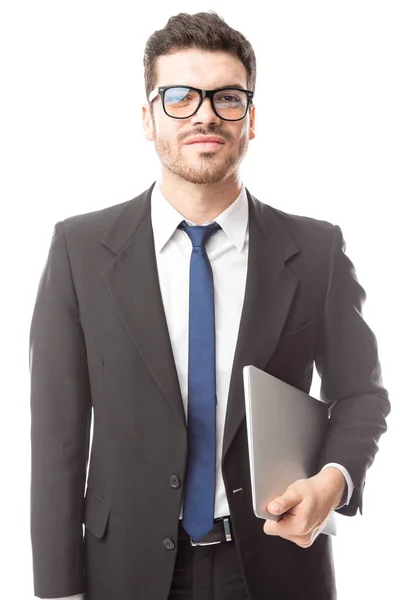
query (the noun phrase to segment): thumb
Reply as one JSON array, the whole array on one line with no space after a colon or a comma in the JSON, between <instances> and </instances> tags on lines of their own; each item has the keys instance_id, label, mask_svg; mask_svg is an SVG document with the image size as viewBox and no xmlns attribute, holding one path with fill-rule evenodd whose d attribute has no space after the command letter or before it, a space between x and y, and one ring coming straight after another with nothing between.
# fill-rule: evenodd
<instances>
[{"instance_id":1,"label":"thumb","mask_svg":"<svg viewBox=\"0 0 400 600\"><path fill-rule=\"evenodd\" d=\"M282 514L300 503L302 499L300 492L294 488L288 488L282 496L277 497L268 504L267 510L273 514Z\"/></svg>"}]
</instances>

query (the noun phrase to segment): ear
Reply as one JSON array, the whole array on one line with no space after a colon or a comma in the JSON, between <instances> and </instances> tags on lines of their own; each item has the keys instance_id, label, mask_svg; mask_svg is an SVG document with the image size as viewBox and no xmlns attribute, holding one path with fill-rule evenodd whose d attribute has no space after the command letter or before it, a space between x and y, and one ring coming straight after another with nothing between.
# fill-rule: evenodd
<instances>
[{"instance_id":1,"label":"ear","mask_svg":"<svg viewBox=\"0 0 400 600\"><path fill-rule=\"evenodd\" d=\"M154 141L154 128L150 110L150 106L147 104L142 106L142 121L145 138L150 141Z\"/></svg>"},{"instance_id":2,"label":"ear","mask_svg":"<svg viewBox=\"0 0 400 600\"><path fill-rule=\"evenodd\" d=\"M250 124L249 129L250 127L249 134L249 140L251 140L255 138L255 107L253 104L250 109Z\"/></svg>"}]
</instances>

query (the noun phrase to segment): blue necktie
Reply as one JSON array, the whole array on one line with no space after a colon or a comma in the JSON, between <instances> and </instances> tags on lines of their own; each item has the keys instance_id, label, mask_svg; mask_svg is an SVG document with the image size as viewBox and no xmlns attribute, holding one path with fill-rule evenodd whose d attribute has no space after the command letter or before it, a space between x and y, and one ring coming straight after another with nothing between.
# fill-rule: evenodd
<instances>
[{"instance_id":1,"label":"blue necktie","mask_svg":"<svg viewBox=\"0 0 400 600\"><path fill-rule=\"evenodd\" d=\"M198 541L214 528L216 441L216 388L214 291L212 270L205 247L207 240L221 227L216 222L206 226L190 226L183 221L178 227L187 233L193 244L190 265L189 319L189 359L188 382L188 456L186 470L182 525L194 541Z\"/></svg>"}]
</instances>

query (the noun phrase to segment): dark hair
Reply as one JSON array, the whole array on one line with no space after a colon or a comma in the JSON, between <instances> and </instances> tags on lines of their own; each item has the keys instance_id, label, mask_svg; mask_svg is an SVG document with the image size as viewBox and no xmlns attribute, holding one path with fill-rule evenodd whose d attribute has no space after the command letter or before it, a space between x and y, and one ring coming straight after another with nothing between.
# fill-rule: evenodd
<instances>
[{"instance_id":1,"label":"dark hair","mask_svg":"<svg viewBox=\"0 0 400 600\"><path fill-rule=\"evenodd\" d=\"M157 75L157 57L167 55L183 49L195 48L214 51L224 51L240 59L247 71L247 85L250 90L255 91L256 71L256 60L254 51L250 43L243 34L232 28L218 15L213 11L194 14L181 13L170 18L164 28L153 33L147 41L144 54L144 73L146 94L147 98L156 85Z\"/></svg>"}]
</instances>

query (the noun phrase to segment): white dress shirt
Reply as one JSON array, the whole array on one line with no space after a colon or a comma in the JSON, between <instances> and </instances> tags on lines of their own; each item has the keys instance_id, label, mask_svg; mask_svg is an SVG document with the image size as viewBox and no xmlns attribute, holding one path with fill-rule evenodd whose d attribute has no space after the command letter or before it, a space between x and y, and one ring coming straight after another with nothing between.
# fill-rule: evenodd
<instances>
[{"instance_id":1,"label":"white dress shirt","mask_svg":"<svg viewBox=\"0 0 400 600\"><path fill-rule=\"evenodd\" d=\"M248 224L248 201L245 189L243 185L237 199L214 220L221 226L207 242L206 249L213 271L215 304L216 352L216 485L214 518L230 515L221 469L222 444L230 380L244 298L247 270L249 241ZM188 334L190 262L192 250L192 242L185 232L177 228L184 218L163 196L157 182L153 189L151 200L151 216L159 281L164 309L186 417L188 413ZM354 489L353 482L346 468L336 463L330 463L322 467L335 466L343 473L347 483L347 497L341 506L349 503ZM79 594L58 600L83 600L83 595ZM180 519L184 507L180 507ZM185 220L190 225L194 225L192 221Z\"/></svg>"}]
</instances>

